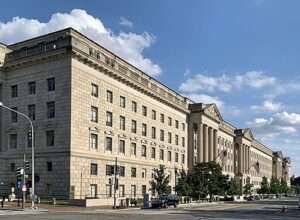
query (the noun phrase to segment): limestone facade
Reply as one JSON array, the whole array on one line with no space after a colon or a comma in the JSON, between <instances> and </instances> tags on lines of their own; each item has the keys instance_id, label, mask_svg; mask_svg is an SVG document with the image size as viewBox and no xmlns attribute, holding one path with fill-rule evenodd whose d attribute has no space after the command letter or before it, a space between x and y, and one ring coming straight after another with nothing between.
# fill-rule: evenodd
<instances>
[{"instance_id":1,"label":"limestone facade","mask_svg":"<svg viewBox=\"0 0 300 220\"><path fill-rule=\"evenodd\" d=\"M258 186L263 175L269 178L274 174L274 156L272 151L254 139L250 129L238 129L223 120L215 104L194 103L190 100L183 97L73 29L69 28L8 46L0 44L0 100L5 105L30 116L34 123L36 174L36 193L43 197L75 198L76 199L89 197L110 198L113 192L111 181L113 181L112 168L116 159L120 167L118 197L140 197L150 189L149 182L152 178L153 169L162 164L166 166L166 171L171 177L170 185L174 188L176 179L175 174L177 169L191 169L196 162L220 161L220 153L226 149L228 158L226 164L222 167L224 174L228 174L242 185L246 176L250 176L252 181ZM16 168L22 166L23 153L30 162L31 148L28 122L20 116L0 108L1 123L0 148L0 177L6 180L0 187L1 192L7 192L10 186L16 185ZM261 164L259 173L255 172L251 167L257 160ZM290 160L284 160L284 173L290 166ZM276 171L277 177L281 175Z\"/></svg>"}]
</instances>

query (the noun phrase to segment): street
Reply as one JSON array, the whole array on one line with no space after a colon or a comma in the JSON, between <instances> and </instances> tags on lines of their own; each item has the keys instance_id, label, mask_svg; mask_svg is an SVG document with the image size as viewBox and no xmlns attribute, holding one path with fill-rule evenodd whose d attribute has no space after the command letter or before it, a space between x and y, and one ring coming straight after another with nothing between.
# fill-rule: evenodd
<instances>
[{"instance_id":1,"label":"street","mask_svg":"<svg viewBox=\"0 0 300 220\"><path fill-rule=\"evenodd\" d=\"M24 211L4 210L0 210L0 219L28 219L32 220L39 219L60 219L73 220L80 219L84 220L97 219L107 219L111 220L118 219L132 219L136 220L145 219L157 220L162 219L169 220L182 219L262 219L266 220L271 219L300 219L300 211L297 207L297 198L289 198L287 199L282 199L266 200L259 202L242 202L213 204L191 204L187 205L185 204L176 209L172 207L167 209L125 209L121 210L101 209L94 208L92 209L86 209L81 207L77 209L70 209L69 211L67 206L65 210L59 209L54 209L44 210L46 209L32 210L27 209ZM282 206L286 207L283 213L282 211Z\"/></svg>"}]
</instances>

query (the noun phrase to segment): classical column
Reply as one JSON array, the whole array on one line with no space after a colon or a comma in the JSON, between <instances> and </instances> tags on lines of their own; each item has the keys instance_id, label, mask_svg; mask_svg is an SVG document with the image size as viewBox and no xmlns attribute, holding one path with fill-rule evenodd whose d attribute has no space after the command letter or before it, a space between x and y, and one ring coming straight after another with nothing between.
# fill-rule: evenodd
<instances>
[{"instance_id":1,"label":"classical column","mask_svg":"<svg viewBox=\"0 0 300 220\"><path fill-rule=\"evenodd\" d=\"M245 172L249 173L248 172L248 147L246 144L245 149Z\"/></svg>"},{"instance_id":2,"label":"classical column","mask_svg":"<svg viewBox=\"0 0 300 220\"><path fill-rule=\"evenodd\" d=\"M241 150L242 144L238 144L238 172L242 172L241 167L242 163L241 165Z\"/></svg>"},{"instance_id":3,"label":"classical column","mask_svg":"<svg viewBox=\"0 0 300 220\"><path fill-rule=\"evenodd\" d=\"M208 126L206 125L204 125L203 129L203 133L204 139L203 138L204 142L203 140L204 150L204 157L203 162L208 162Z\"/></svg>"},{"instance_id":4,"label":"classical column","mask_svg":"<svg viewBox=\"0 0 300 220\"><path fill-rule=\"evenodd\" d=\"M244 173L244 144L241 144L241 172Z\"/></svg>"},{"instance_id":5,"label":"classical column","mask_svg":"<svg viewBox=\"0 0 300 220\"><path fill-rule=\"evenodd\" d=\"M213 136L214 140L213 147L214 148L213 151L213 160L215 160L218 155L217 149L218 147L218 130L214 129L216 130L213 130Z\"/></svg>"},{"instance_id":6,"label":"classical column","mask_svg":"<svg viewBox=\"0 0 300 220\"><path fill-rule=\"evenodd\" d=\"M198 141L197 139L198 143L197 156L197 161L199 162L203 162L203 124L198 124Z\"/></svg>"},{"instance_id":7,"label":"classical column","mask_svg":"<svg viewBox=\"0 0 300 220\"><path fill-rule=\"evenodd\" d=\"M209 138L209 161L213 161L214 160L213 155L213 128L211 127L210 126L208 132Z\"/></svg>"}]
</instances>

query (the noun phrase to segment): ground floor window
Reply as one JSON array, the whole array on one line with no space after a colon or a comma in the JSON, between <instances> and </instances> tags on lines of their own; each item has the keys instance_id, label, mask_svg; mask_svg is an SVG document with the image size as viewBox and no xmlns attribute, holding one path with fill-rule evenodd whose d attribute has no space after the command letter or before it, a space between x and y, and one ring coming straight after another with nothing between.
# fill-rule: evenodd
<instances>
[{"instance_id":1,"label":"ground floor window","mask_svg":"<svg viewBox=\"0 0 300 220\"><path fill-rule=\"evenodd\" d=\"M125 186L123 185L119 185L119 197L124 197L125 195L124 190L125 192L124 188L125 190Z\"/></svg>"},{"instance_id":2,"label":"ground floor window","mask_svg":"<svg viewBox=\"0 0 300 220\"><path fill-rule=\"evenodd\" d=\"M90 187L90 193L91 191L90 197L92 198L96 198L97 194L97 184L91 184Z\"/></svg>"},{"instance_id":3,"label":"ground floor window","mask_svg":"<svg viewBox=\"0 0 300 220\"><path fill-rule=\"evenodd\" d=\"M106 197L112 197L112 185L108 184L106 186Z\"/></svg>"},{"instance_id":4,"label":"ground floor window","mask_svg":"<svg viewBox=\"0 0 300 220\"><path fill-rule=\"evenodd\" d=\"M131 185L131 198L136 198L136 185Z\"/></svg>"}]
</instances>

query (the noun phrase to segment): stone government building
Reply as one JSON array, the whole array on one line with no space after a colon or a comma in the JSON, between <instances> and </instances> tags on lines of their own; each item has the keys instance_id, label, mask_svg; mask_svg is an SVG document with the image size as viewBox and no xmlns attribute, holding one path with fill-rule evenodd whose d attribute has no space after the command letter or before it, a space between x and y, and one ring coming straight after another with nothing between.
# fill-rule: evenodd
<instances>
[{"instance_id":1,"label":"stone government building","mask_svg":"<svg viewBox=\"0 0 300 220\"><path fill-rule=\"evenodd\" d=\"M227 162L222 171L236 180L240 187L245 184L245 180L248 175L255 188L259 187L262 176L284 178L289 184L291 160L282 156L282 152L275 152L255 139L249 128L239 129L224 121L215 104L196 103L180 95L128 63L72 28L62 30L11 45L0 44L0 100L5 105L29 116L33 120L35 134L36 194L42 197L73 198L77 199L89 197L110 198L114 191L109 183L116 157L120 166L118 197L139 197L149 192L152 169L163 163L171 177L170 185L175 186L175 169L191 169L196 162L219 161L218 154L225 148L229 154ZM0 178L3 183L0 187L0 194L7 194L11 186L16 186L16 168L22 166L23 154L31 161L31 143L28 133L30 124L22 117L0 107ZM259 174L251 166L258 161L260 165Z\"/></svg>"}]
</instances>

